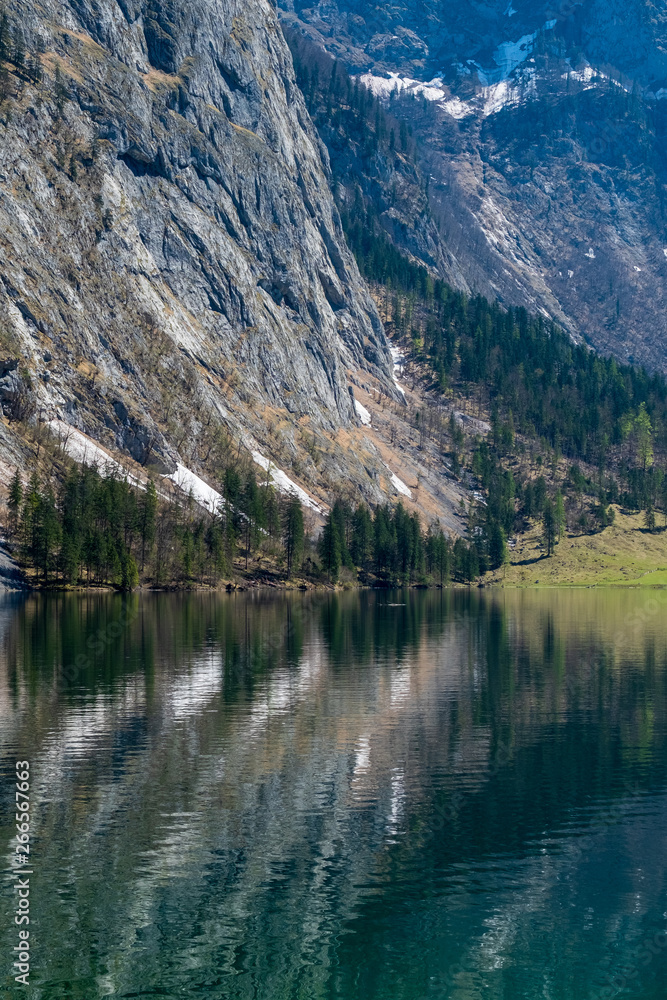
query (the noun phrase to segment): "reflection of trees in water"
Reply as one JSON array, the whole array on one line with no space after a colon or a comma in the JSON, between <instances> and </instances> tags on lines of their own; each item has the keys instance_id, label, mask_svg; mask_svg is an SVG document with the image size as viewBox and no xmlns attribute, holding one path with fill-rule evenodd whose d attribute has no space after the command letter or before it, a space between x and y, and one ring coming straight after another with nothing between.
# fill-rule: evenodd
<instances>
[{"instance_id":1,"label":"reflection of trees in water","mask_svg":"<svg viewBox=\"0 0 667 1000\"><path fill-rule=\"evenodd\" d=\"M50 963L58 957L82 997L101 990L214 982L220 996L363 996L417 996L428 995L424 948L484 939L487 953L531 931L519 910L538 914L562 873L578 874L589 861L571 857L569 829L575 817L585 837L601 801L618 827L619 806L665 788L666 684L665 635L647 632L640 647L615 649L606 635L617 632L618 607L581 594L571 599L453 591L388 595L376 593L237 598L190 595L133 597L140 612L70 685L57 683L63 666L90 652L88 640L120 617L123 599L110 595L27 598L5 631L3 672L12 680L2 718L16 705L28 706L10 739L32 750L50 780L37 813L43 878L67 886L63 894L43 883L43 920L48 929ZM523 858L530 876L519 880L515 910L503 902L497 921L485 929L486 911L461 910L443 903L455 871L480 869L479 892L495 878L492 870L498 859ZM609 903L610 913L621 919L627 885ZM558 848L540 862L544 834L560 840ZM83 958L72 928L96 945ZM449 951L431 970L437 981ZM382 967L368 957L393 954ZM425 974L422 993L410 978ZM81 723L79 744L69 734ZM643 846L627 844L641 858Z\"/></svg>"}]
</instances>

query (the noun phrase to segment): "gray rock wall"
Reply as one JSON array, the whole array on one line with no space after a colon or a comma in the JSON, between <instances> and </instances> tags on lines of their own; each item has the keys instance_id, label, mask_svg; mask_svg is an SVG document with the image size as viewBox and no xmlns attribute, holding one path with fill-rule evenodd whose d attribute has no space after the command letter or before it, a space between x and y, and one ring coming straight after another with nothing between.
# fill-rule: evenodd
<instances>
[{"instance_id":1,"label":"gray rock wall","mask_svg":"<svg viewBox=\"0 0 667 1000\"><path fill-rule=\"evenodd\" d=\"M192 459L193 441L217 420L233 433L266 437L267 411L332 432L355 421L346 369L364 367L390 387L389 355L380 321L346 246L329 188L327 160L295 85L291 60L273 7L265 0L41 0L12 5L11 18L23 25L29 57L38 54L44 75L39 85L17 72L10 76L10 96L0 110L0 324L19 348L21 366L32 380L37 417L62 418L143 461L150 457L169 465L178 455Z\"/></svg>"}]
</instances>

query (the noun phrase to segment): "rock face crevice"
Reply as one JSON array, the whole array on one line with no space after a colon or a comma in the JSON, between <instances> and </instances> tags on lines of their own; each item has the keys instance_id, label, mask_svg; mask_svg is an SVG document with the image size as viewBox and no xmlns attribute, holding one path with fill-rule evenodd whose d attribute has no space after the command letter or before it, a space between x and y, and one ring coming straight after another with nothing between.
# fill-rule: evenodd
<instances>
[{"instance_id":1,"label":"rock face crevice","mask_svg":"<svg viewBox=\"0 0 667 1000\"><path fill-rule=\"evenodd\" d=\"M29 51L38 52L44 76L39 85L13 74L10 97L0 113L0 277L13 294L0 294L1 322L21 344L22 362L32 373L38 405L45 418L64 418L108 443L126 447L130 424L134 441L150 441L147 452L169 463L185 452L212 415L235 434L265 437L265 408L288 413L330 433L357 421L347 388L349 368L365 368L391 391L390 357L379 318L346 244L328 182L328 164L294 79L292 62L273 8L266 0L41 0L13 5L13 16L23 24ZM113 400L121 401L127 419L120 421Z\"/></svg>"}]
</instances>

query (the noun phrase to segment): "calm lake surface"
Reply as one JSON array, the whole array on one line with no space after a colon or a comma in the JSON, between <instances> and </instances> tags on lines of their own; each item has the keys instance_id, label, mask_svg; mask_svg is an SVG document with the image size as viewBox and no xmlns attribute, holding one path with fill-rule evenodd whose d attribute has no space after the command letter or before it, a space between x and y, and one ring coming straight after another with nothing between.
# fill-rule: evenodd
<instances>
[{"instance_id":1,"label":"calm lake surface","mask_svg":"<svg viewBox=\"0 0 667 1000\"><path fill-rule=\"evenodd\" d=\"M667 592L605 591L359 593L311 596L35 596L0 600L0 715L2 830L6 870L13 854L15 762L29 759L32 785L31 970L28 989L12 982L16 900L10 877L2 886L2 995L81 1000L111 997L386 1000L592 1000L616 996L663 1000L667 993Z\"/></svg>"}]
</instances>

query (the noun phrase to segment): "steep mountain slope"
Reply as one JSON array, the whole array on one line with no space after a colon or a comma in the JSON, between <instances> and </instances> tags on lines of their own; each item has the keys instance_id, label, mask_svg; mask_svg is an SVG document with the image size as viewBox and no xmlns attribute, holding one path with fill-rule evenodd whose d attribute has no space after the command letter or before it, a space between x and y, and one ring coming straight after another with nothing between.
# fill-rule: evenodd
<instances>
[{"instance_id":1,"label":"steep mountain slope","mask_svg":"<svg viewBox=\"0 0 667 1000\"><path fill-rule=\"evenodd\" d=\"M298 82L306 99L308 109L328 152L332 171L332 187L349 240L351 226L357 223L368 234L374 226L382 230L391 244L405 257L417 259L458 286L466 288L465 279L456 261L438 232L436 221L431 210L424 176L418 165L415 145L404 122L391 115L367 87L352 79L336 61L309 39L288 29L286 36L293 54ZM364 217L371 206L373 218L370 222Z\"/></svg>"},{"instance_id":2,"label":"steep mountain slope","mask_svg":"<svg viewBox=\"0 0 667 1000\"><path fill-rule=\"evenodd\" d=\"M286 2L282 16L293 31L328 49L388 103L393 93L392 111L409 121L420 141L423 174L430 178L431 209L439 220L442 240L457 266L440 272L449 280L505 302L541 311L603 351L656 368L667 369L665 302L667 223L664 212L667 172L664 150L666 114L665 10L638 0L623 5L571 0L558 4L439 2L361 5L352 0L309 6Z\"/></svg>"},{"instance_id":3,"label":"steep mountain slope","mask_svg":"<svg viewBox=\"0 0 667 1000\"><path fill-rule=\"evenodd\" d=\"M8 361L0 373L0 385L6 417L66 422L162 471L171 472L179 461L213 475L219 451L244 444L287 466L300 454L299 435L304 426L332 443L327 467L303 469L311 488L343 478L368 494L379 495L379 457L344 452L333 440L338 429L360 426L350 389L350 373L363 372L396 399L389 353L381 323L346 245L329 187L327 162L294 79L291 57L268 0L199 0L195 3L154 0L41 0L11 6L14 46L3 75L4 100L0 108L0 350ZM2 427L5 466L17 459L16 421Z\"/></svg>"},{"instance_id":4,"label":"steep mountain slope","mask_svg":"<svg viewBox=\"0 0 667 1000\"><path fill-rule=\"evenodd\" d=\"M603 352L663 370L667 367L665 297L667 282L665 191L667 172L662 147L663 124L652 106L606 82L594 87L572 76L568 84L561 79L564 68L539 55L534 60L536 77L512 79L517 91L492 112L484 107L485 96L460 103L457 120L444 108L437 108L435 123L425 139L428 162L434 177L433 194L444 219L443 233L472 285L492 297L543 311ZM525 103L520 99L530 85L534 91Z\"/></svg>"}]
</instances>

